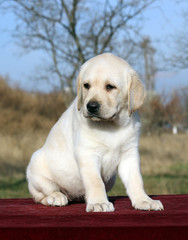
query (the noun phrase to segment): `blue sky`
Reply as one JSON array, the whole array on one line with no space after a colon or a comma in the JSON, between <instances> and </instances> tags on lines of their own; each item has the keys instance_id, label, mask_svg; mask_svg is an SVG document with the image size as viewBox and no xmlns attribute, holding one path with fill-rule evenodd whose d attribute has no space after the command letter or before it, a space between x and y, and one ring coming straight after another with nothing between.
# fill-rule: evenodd
<instances>
[{"instance_id":1,"label":"blue sky","mask_svg":"<svg viewBox=\"0 0 188 240\"><path fill-rule=\"evenodd\" d=\"M36 70L36 68L42 61L44 57L43 53L39 51L26 54L16 45L15 40L11 37L10 30L14 28L14 19L13 15L7 13L3 15L0 14L1 21L0 22L0 75L4 76L8 75L12 81L16 84L17 82L22 87L28 90L34 89L36 85L30 78ZM150 7L150 9L146 11L145 15L146 19L143 24L143 31L144 35L148 36L152 39L153 45L157 50L161 48L165 51L169 51L167 42L165 40L172 34L178 31L184 27L182 17L182 12L188 5L185 1L171 0L160 0L159 2ZM184 86L188 86L188 69L183 70L166 72L161 72L157 73L156 78L156 90L160 92L164 91L167 92L171 92L178 87L179 88L183 88ZM38 90L42 90L43 86L38 85ZM3 30L9 30L5 32ZM163 42L160 40L163 39Z\"/></svg>"}]
</instances>

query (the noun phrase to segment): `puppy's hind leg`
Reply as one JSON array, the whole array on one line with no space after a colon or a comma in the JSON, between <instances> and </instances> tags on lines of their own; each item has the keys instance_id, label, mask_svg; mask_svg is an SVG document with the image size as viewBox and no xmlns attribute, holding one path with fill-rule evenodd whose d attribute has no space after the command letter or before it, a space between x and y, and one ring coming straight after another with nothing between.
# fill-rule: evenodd
<instances>
[{"instance_id":1,"label":"puppy's hind leg","mask_svg":"<svg viewBox=\"0 0 188 240\"><path fill-rule=\"evenodd\" d=\"M68 204L68 200L66 196L67 195L62 194L64 193L58 192L54 192L48 196L43 198L41 201L41 203L45 205L56 206L66 206Z\"/></svg>"},{"instance_id":2,"label":"puppy's hind leg","mask_svg":"<svg viewBox=\"0 0 188 240\"><path fill-rule=\"evenodd\" d=\"M64 206L68 204L68 200L66 196L61 192L60 191L59 187L54 183L46 179L45 178L45 182L43 178L43 181L42 181L44 184L42 187L41 183L36 185L36 183L34 184L30 182L28 184L29 190L36 202L39 202L43 204L43 205L56 206Z\"/></svg>"}]
</instances>

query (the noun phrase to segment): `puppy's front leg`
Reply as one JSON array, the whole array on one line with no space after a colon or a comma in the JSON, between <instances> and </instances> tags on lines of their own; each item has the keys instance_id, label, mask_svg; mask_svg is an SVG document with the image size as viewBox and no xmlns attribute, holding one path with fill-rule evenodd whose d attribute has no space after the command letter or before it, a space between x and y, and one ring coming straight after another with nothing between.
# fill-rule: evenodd
<instances>
[{"instance_id":1,"label":"puppy's front leg","mask_svg":"<svg viewBox=\"0 0 188 240\"><path fill-rule=\"evenodd\" d=\"M114 211L114 209L113 204L108 201L106 193L105 186L102 180L100 173L100 169L99 165L98 160L91 157L87 157L85 156L79 160L80 171L83 182L85 189L86 200L87 204L86 211L89 212L110 212Z\"/></svg>"},{"instance_id":2,"label":"puppy's front leg","mask_svg":"<svg viewBox=\"0 0 188 240\"><path fill-rule=\"evenodd\" d=\"M118 170L121 178L126 188L127 192L128 195L132 203L132 205L135 209L146 210L162 210L164 209L162 203L158 200L153 200L146 194L144 189L142 177L140 171L140 161L139 154L137 148L133 148L124 154L122 159L121 160Z\"/></svg>"}]
</instances>

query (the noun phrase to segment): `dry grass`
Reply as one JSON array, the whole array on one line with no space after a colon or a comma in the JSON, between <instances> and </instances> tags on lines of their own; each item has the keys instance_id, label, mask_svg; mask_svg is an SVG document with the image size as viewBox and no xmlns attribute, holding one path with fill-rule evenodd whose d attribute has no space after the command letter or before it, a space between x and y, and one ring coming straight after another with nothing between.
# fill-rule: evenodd
<instances>
[{"instance_id":1,"label":"dry grass","mask_svg":"<svg viewBox=\"0 0 188 240\"><path fill-rule=\"evenodd\" d=\"M1 113L0 120L0 125L1 133L10 134L18 134L21 132L29 131L27 130L30 129L34 131L50 129L55 121L60 117L61 113L65 110L65 106L62 95L60 92L46 94L38 93L29 93L22 90L18 88L14 88L9 86L6 80L0 77L0 109Z\"/></svg>"},{"instance_id":2,"label":"dry grass","mask_svg":"<svg viewBox=\"0 0 188 240\"><path fill-rule=\"evenodd\" d=\"M141 137L140 144L141 162L141 166L143 174L147 176L161 174L178 174L180 170L174 166L183 165L181 166L188 164L188 150L187 146L188 140L188 135L186 134L175 135L169 134L164 134L160 136L145 136ZM187 174L187 169L181 169L181 173Z\"/></svg>"},{"instance_id":3,"label":"dry grass","mask_svg":"<svg viewBox=\"0 0 188 240\"><path fill-rule=\"evenodd\" d=\"M1 145L0 152L0 164L6 166L6 165L15 166L21 166L25 167L28 163L30 157L32 153L44 143L45 135L47 135L42 132L26 132L19 135L5 135L1 134L0 137L0 147ZM2 166L1 168L1 172L2 174L3 170ZM3 169L5 170L7 171L8 169Z\"/></svg>"},{"instance_id":4,"label":"dry grass","mask_svg":"<svg viewBox=\"0 0 188 240\"><path fill-rule=\"evenodd\" d=\"M0 134L0 147L1 145L0 152L0 198L30 197L29 193L28 193L25 175L26 166L28 165L31 156L34 151L43 145L46 135L43 131L37 132L28 132L30 131L24 133L15 135L8 135Z\"/></svg>"},{"instance_id":5,"label":"dry grass","mask_svg":"<svg viewBox=\"0 0 188 240\"><path fill-rule=\"evenodd\" d=\"M149 194L173 194L188 193L188 150L187 146L188 140L188 134L173 135L169 134L165 134L160 136L148 136L142 137L140 142L141 160L141 166L142 172L144 176L145 185L146 189Z\"/></svg>"}]
</instances>

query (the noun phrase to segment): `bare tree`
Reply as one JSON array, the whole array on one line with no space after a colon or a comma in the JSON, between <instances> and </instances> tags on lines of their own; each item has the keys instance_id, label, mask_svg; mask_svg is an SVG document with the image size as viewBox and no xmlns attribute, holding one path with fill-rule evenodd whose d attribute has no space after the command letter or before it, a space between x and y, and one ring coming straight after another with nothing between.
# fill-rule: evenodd
<instances>
[{"instance_id":1,"label":"bare tree","mask_svg":"<svg viewBox=\"0 0 188 240\"><path fill-rule=\"evenodd\" d=\"M175 36L174 37L175 41L173 45L174 45L173 49L174 49L173 53L168 58L164 59L168 62L169 66L170 67L178 69L184 69L188 68L188 31L184 31L186 32L181 32Z\"/></svg>"},{"instance_id":2,"label":"bare tree","mask_svg":"<svg viewBox=\"0 0 188 240\"><path fill-rule=\"evenodd\" d=\"M188 86L183 88L182 88L178 90L178 95L181 102L182 109L183 113L183 119L182 123L184 128L187 129L188 129Z\"/></svg>"},{"instance_id":3,"label":"bare tree","mask_svg":"<svg viewBox=\"0 0 188 240\"><path fill-rule=\"evenodd\" d=\"M156 0L121 0L113 1L107 0L101 1L71 0L10 0L4 1L0 0L0 3L4 2L3 6L9 10L11 9L15 15L17 20L16 28L14 32L14 36L18 41L21 47L27 51L42 50L48 55L45 63L46 69L40 77L46 80L52 85L61 89L65 94L68 87L74 95L74 82L79 66L89 58L101 53L110 51L127 58L134 49L134 45L138 45L139 39L139 31L144 11Z\"/></svg>"},{"instance_id":4,"label":"bare tree","mask_svg":"<svg viewBox=\"0 0 188 240\"><path fill-rule=\"evenodd\" d=\"M173 126L178 126L176 125L181 124L184 116L183 111L183 107L181 102L180 97L177 92L174 92L171 97L170 101L166 104L165 109L166 116L167 122Z\"/></svg>"},{"instance_id":5,"label":"bare tree","mask_svg":"<svg viewBox=\"0 0 188 240\"><path fill-rule=\"evenodd\" d=\"M144 76L146 88L146 90L152 93L154 91L155 85L155 75L157 71L155 64L154 57L154 55L156 51L152 46L149 37L144 37L140 45L143 52L144 62L144 67L145 71Z\"/></svg>"},{"instance_id":6,"label":"bare tree","mask_svg":"<svg viewBox=\"0 0 188 240\"><path fill-rule=\"evenodd\" d=\"M170 55L170 56L164 58L165 60L165 62L167 62L169 66L168 66L169 68L184 69L188 68L188 23L187 25L188 19L188 4L187 6L187 10L186 8L182 15L184 22L183 26L182 26L181 30L177 31L171 36L171 40L170 42L172 46L171 47L173 50Z\"/></svg>"},{"instance_id":7,"label":"bare tree","mask_svg":"<svg viewBox=\"0 0 188 240\"><path fill-rule=\"evenodd\" d=\"M146 102L141 110L141 115L143 126L142 125L142 130L143 132L148 134L155 133L161 134L162 129L164 125L165 117L165 107L163 101L162 96L155 94L157 95L154 95L146 101Z\"/></svg>"}]
</instances>

